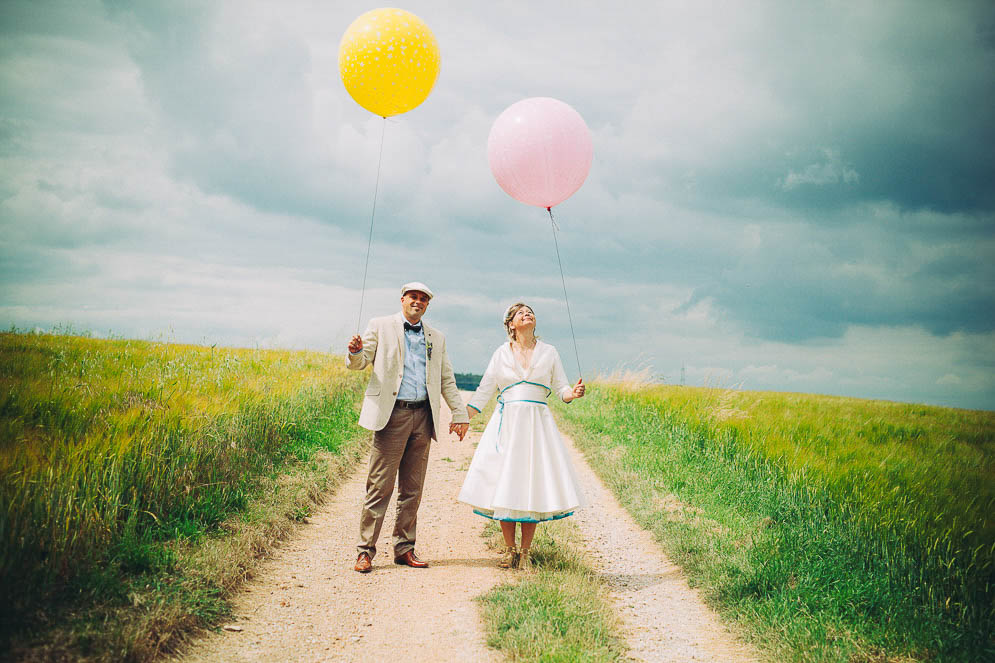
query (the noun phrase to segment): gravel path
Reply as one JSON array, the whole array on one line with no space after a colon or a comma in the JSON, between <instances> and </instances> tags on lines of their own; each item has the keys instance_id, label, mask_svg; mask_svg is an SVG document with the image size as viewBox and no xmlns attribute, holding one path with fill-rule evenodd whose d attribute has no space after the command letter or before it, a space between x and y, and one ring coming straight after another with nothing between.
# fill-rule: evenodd
<instances>
[{"instance_id":1,"label":"gravel path","mask_svg":"<svg viewBox=\"0 0 995 663\"><path fill-rule=\"evenodd\" d=\"M688 584L679 567L671 562L649 532L639 526L594 473L572 442L568 439L572 457L591 506L578 511L572 519L579 528L587 545L590 556L588 561L608 585L626 629L631 659L664 663L689 662L726 662L747 663L761 660L757 653L733 636Z\"/></svg>"},{"instance_id":2,"label":"gravel path","mask_svg":"<svg viewBox=\"0 0 995 663\"><path fill-rule=\"evenodd\" d=\"M234 618L222 631L197 639L177 661L249 662L262 661L499 661L504 658L485 644L484 626L473 598L514 575L495 566L496 554L488 550L481 535L485 521L455 500L480 433L471 433L462 444L449 437L433 444L419 519L417 554L431 566L423 570L393 565L389 534L393 527L393 507L388 512L372 574L353 572L360 507L365 493L366 468L363 464L311 518L298 535L278 550L234 600ZM575 463L593 505L574 517L589 547L589 562L607 581L625 624L633 659L648 661L755 661L756 656L727 632L665 556L649 534L637 526L606 489L568 439Z\"/></svg>"},{"instance_id":3,"label":"gravel path","mask_svg":"<svg viewBox=\"0 0 995 663\"><path fill-rule=\"evenodd\" d=\"M501 655L486 646L481 616L473 599L511 576L495 566L496 554L486 548L482 533L485 521L455 500L479 435L471 433L460 443L451 434L433 443L419 516L416 554L431 565L426 570L394 565L391 543L395 511L392 502L381 533L372 573L361 574L354 571L360 510L364 496L367 468L365 463L316 511L296 537L284 545L235 599L235 619L227 626L242 629L210 634L193 644L181 661L211 661L230 663L264 661L380 661L433 662L447 659L474 662L502 661ZM443 406L446 421L442 430L448 430L449 411Z\"/></svg>"}]
</instances>

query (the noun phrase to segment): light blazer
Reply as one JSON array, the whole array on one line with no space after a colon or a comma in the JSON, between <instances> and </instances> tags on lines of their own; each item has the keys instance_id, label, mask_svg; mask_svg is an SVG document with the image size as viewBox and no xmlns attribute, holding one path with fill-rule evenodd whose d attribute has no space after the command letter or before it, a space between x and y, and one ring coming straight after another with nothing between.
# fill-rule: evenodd
<instances>
[{"instance_id":1,"label":"light blazer","mask_svg":"<svg viewBox=\"0 0 995 663\"><path fill-rule=\"evenodd\" d=\"M403 337L403 316L400 312L393 315L371 319L362 339L364 348L356 355L348 354L346 358L347 368L360 371L372 363L373 368L363 402L359 423L363 427L373 431L379 431L385 427L393 409L402 380L406 347ZM431 407L434 433L433 438L440 439L440 395L444 397L453 414L452 420L458 424L470 421L457 386L453 370L447 355L444 334L430 326L422 319L427 353L426 377L428 397Z\"/></svg>"}]
</instances>

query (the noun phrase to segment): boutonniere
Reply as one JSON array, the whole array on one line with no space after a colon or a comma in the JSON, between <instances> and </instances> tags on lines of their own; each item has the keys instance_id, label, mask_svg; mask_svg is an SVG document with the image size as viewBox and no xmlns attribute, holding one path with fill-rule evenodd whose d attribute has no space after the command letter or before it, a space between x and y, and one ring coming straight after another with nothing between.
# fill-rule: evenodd
<instances>
[{"instance_id":1,"label":"boutonniere","mask_svg":"<svg viewBox=\"0 0 995 663\"><path fill-rule=\"evenodd\" d=\"M429 360L431 360L433 346L431 341L429 339L426 344L427 358Z\"/></svg>"}]
</instances>

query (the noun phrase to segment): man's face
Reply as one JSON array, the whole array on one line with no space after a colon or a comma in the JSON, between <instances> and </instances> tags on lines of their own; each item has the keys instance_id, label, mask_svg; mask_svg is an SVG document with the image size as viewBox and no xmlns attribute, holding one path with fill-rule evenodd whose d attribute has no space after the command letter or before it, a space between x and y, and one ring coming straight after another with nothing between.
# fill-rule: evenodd
<instances>
[{"instance_id":1,"label":"man's face","mask_svg":"<svg viewBox=\"0 0 995 663\"><path fill-rule=\"evenodd\" d=\"M416 290L412 290L405 293L401 298L402 308L402 313L408 321L414 324L420 321L428 307L430 299L426 293Z\"/></svg>"}]
</instances>

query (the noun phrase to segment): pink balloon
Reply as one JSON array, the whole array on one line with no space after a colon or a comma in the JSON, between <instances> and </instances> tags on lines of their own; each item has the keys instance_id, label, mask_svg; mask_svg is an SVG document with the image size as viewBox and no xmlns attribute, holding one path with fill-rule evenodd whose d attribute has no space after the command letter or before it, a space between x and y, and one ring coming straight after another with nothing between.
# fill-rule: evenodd
<instances>
[{"instance_id":1,"label":"pink balloon","mask_svg":"<svg viewBox=\"0 0 995 663\"><path fill-rule=\"evenodd\" d=\"M593 157L593 147L589 129L580 115L568 104L549 97L537 97L522 100L508 107L494 122L488 138L488 159L493 175L503 190L514 198L527 204L548 208L565 200L578 190L588 175Z\"/></svg>"}]
</instances>

